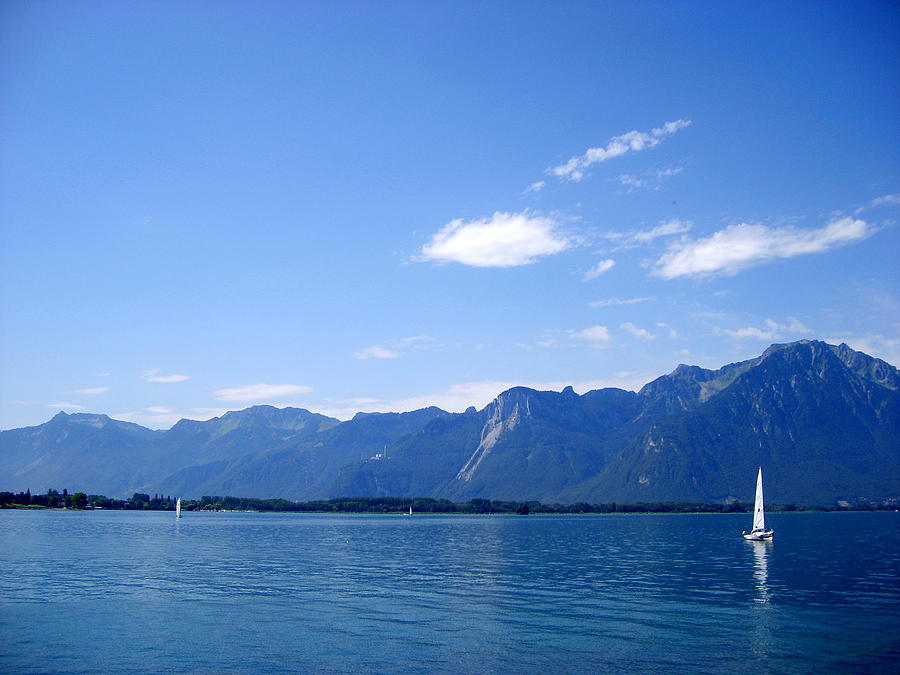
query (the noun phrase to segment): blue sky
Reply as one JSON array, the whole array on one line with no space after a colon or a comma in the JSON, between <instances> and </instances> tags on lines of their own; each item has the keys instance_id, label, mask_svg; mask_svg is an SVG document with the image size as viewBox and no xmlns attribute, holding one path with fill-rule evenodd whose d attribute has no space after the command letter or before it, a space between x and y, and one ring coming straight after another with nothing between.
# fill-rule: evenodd
<instances>
[{"instance_id":1,"label":"blue sky","mask_svg":"<svg viewBox=\"0 0 900 675\"><path fill-rule=\"evenodd\" d=\"M900 10L895 3L445 2L160 2L7 0L0 7L0 348L0 429L39 424L60 410L96 412L158 428L260 403L301 407L346 419L358 411L401 411L434 404L450 411L482 406L508 386L634 389L685 362L713 368L760 354L770 343L812 338L840 342L900 364L900 331L897 218L900 213Z\"/></svg>"}]
</instances>

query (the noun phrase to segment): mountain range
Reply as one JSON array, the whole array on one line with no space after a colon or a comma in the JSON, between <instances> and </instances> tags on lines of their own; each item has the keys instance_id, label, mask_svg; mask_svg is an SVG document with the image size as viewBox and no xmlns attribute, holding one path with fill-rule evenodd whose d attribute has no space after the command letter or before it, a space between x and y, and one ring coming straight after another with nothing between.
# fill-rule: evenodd
<instances>
[{"instance_id":1,"label":"mountain range","mask_svg":"<svg viewBox=\"0 0 900 675\"><path fill-rule=\"evenodd\" d=\"M353 496L423 496L461 501L482 498L553 503L667 501L719 502L752 500L757 466L763 466L768 502L829 505L838 502L882 501L900 498L900 375L894 366L845 346L808 340L770 347L759 357L713 370L683 365L634 392L611 388L576 394L570 386L559 393L516 387L501 393L484 409L450 413L433 407L406 413L360 413L345 422L302 409L255 406L206 421L182 420L166 431L155 431L103 415L61 412L43 425L0 432L0 489L41 491L65 487L111 496L127 496L136 491L191 497L215 495L306 500Z\"/></svg>"}]
</instances>

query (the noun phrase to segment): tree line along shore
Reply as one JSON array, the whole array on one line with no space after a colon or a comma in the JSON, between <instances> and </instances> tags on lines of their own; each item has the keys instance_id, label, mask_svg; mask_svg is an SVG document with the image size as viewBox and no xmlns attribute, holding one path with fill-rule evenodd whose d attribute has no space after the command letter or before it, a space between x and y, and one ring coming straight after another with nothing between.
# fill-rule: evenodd
<instances>
[{"instance_id":1,"label":"tree line along shore","mask_svg":"<svg viewBox=\"0 0 900 675\"><path fill-rule=\"evenodd\" d=\"M484 499L475 499L462 503L455 503L445 499L385 497L361 497L295 502L284 499L268 499L213 496L204 496L199 499L182 499L182 511L241 511L264 512L351 513L405 513L411 508L415 513L508 514L650 513L742 513L751 511L751 506L735 500L722 504L706 504L662 501L625 504L607 503L542 504L539 500L522 502ZM135 493L129 499L119 499L79 492L72 493L50 489L44 494L32 494L29 490L17 493L5 491L0 492L0 508L63 509L90 510L94 509L115 510L175 511L177 501L170 496ZM767 505L768 512L821 511L860 511L893 510L898 506L890 502L831 506Z\"/></svg>"}]
</instances>

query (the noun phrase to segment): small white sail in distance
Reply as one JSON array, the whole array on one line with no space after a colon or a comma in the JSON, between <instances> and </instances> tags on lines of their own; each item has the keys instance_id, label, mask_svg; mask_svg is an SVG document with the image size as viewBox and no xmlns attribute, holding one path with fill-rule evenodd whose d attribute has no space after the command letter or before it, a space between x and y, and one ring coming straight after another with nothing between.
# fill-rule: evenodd
<instances>
[{"instance_id":1,"label":"small white sail in distance","mask_svg":"<svg viewBox=\"0 0 900 675\"><path fill-rule=\"evenodd\" d=\"M176 518L181 518L181 498L179 497L176 502Z\"/></svg>"}]
</instances>

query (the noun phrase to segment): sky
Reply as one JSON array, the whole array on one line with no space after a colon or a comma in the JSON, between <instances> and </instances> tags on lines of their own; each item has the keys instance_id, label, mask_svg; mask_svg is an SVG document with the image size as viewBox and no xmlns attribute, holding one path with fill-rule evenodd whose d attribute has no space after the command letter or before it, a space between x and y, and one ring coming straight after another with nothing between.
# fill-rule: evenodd
<instances>
[{"instance_id":1,"label":"sky","mask_svg":"<svg viewBox=\"0 0 900 675\"><path fill-rule=\"evenodd\" d=\"M384 2L5 0L0 15L0 429L39 425L58 412L92 412L164 430L182 418L206 419L257 404L300 407L346 420L359 411L404 411L434 405L453 412L482 407L510 386L586 391L611 385L634 390L683 363L713 368L758 356L771 344L822 338L900 365L900 6L892 2L740 3L464 1Z\"/></svg>"}]
</instances>

